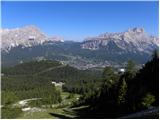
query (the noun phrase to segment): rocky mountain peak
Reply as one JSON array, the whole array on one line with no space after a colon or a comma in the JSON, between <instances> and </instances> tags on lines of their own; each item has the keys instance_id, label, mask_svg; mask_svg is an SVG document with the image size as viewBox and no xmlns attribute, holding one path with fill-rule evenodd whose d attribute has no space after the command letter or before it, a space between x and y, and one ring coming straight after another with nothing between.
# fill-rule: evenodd
<instances>
[{"instance_id":1,"label":"rocky mountain peak","mask_svg":"<svg viewBox=\"0 0 160 120\"><path fill-rule=\"evenodd\" d=\"M32 29L39 30L39 28L34 25L28 25L21 28L28 29Z\"/></svg>"},{"instance_id":2,"label":"rocky mountain peak","mask_svg":"<svg viewBox=\"0 0 160 120\"><path fill-rule=\"evenodd\" d=\"M56 36L52 36L54 37L50 38L43 33L39 28L33 25L27 25L29 26L25 26L21 28L9 29L3 29L1 30L2 42L2 50L7 51L8 51L13 47L15 47L20 45L24 47L29 47L37 45L42 44L45 42L51 41L52 42L63 42L63 38Z\"/></svg>"},{"instance_id":3,"label":"rocky mountain peak","mask_svg":"<svg viewBox=\"0 0 160 120\"><path fill-rule=\"evenodd\" d=\"M144 33L145 32L143 28L134 27L136 28L129 29L128 32L129 32L142 33Z\"/></svg>"},{"instance_id":4,"label":"rocky mountain peak","mask_svg":"<svg viewBox=\"0 0 160 120\"><path fill-rule=\"evenodd\" d=\"M112 33L108 33L108 32L97 36L95 37L86 38L84 41L84 42L81 47L84 49L97 50L101 48L102 47L108 48L112 48L116 46L116 48L120 49L124 51L142 51L147 53L151 53L152 50L158 47L158 38L150 35L145 32L143 28L131 28L133 29L128 29L128 30L124 32Z\"/></svg>"}]
</instances>

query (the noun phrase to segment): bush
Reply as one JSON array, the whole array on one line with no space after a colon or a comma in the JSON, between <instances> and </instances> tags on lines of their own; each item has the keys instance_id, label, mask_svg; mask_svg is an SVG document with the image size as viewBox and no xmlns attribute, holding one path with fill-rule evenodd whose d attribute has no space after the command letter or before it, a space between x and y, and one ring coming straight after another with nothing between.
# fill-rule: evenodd
<instances>
[{"instance_id":1,"label":"bush","mask_svg":"<svg viewBox=\"0 0 160 120\"><path fill-rule=\"evenodd\" d=\"M72 93L70 93L67 97L67 99L71 99L74 98L74 94Z\"/></svg>"},{"instance_id":2,"label":"bush","mask_svg":"<svg viewBox=\"0 0 160 120\"><path fill-rule=\"evenodd\" d=\"M1 96L2 94L1 98L2 97L1 101L2 99L2 105L9 105L13 103L18 101L18 97L16 96L14 92L8 91L2 91Z\"/></svg>"},{"instance_id":3,"label":"bush","mask_svg":"<svg viewBox=\"0 0 160 120\"><path fill-rule=\"evenodd\" d=\"M154 96L149 93L147 94L146 95L142 100L142 103L141 103L144 108L149 108L155 101L155 96Z\"/></svg>"},{"instance_id":4,"label":"bush","mask_svg":"<svg viewBox=\"0 0 160 120\"><path fill-rule=\"evenodd\" d=\"M19 108L5 107L1 109L2 114L1 117L3 119L13 119L18 117L22 112L20 108Z\"/></svg>"}]
</instances>

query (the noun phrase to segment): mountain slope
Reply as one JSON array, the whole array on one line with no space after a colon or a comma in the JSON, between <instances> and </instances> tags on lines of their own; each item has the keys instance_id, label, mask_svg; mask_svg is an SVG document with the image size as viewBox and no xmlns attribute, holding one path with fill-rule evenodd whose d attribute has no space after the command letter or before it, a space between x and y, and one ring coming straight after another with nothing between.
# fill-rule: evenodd
<instances>
[{"instance_id":1,"label":"mountain slope","mask_svg":"<svg viewBox=\"0 0 160 120\"><path fill-rule=\"evenodd\" d=\"M3 52L2 53L2 66L8 66L15 65L19 63L26 62L33 60L41 60L45 59L62 61L63 63L68 64L74 67L81 69L85 69L97 67L104 67L107 65L121 65L127 61L127 60L131 59L138 63L142 64L146 62L150 57L150 55L146 53L140 53L142 52L137 53L133 53L125 52L122 54L120 54L113 50L116 50L116 46L112 51L113 51L111 54L111 52L106 49L108 48L103 47L98 50L93 51L86 49L81 49L81 43L73 42L62 42L64 43L46 44L44 46L44 44L31 47L22 48L22 46L20 46L13 48L12 49L9 53ZM110 47L113 48L113 45Z\"/></svg>"},{"instance_id":2,"label":"mountain slope","mask_svg":"<svg viewBox=\"0 0 160 120\"><path fill-rule=\"evenodd\" d=\"M123 65L130 59L134 60L138 64L143 64L150 59L153 50L158 49L158 38L148 35L143 29L139 28L134 28L128 30L124 32L116 33L105 33L100 35L96 37L86 38L84 42L79 42L67 41L63 42L59 37L52 39L52 40L42 34L38 30L34 30L37 36L42 36L38 39L29 40L28 37L21 37L22 40L17 40L14 36L15 32L13 32L11 36L15 39L10 39L6 41L2 36L2 66L6 66L15 65L19 63L34 60L41 60L46 59L53 60L57 60L69 65L75 67L79 69L87 69L91 68L104 67L108 65L119 66ZM13 40L21 42L15 45L10 44L15 42ZM10 45L9 50L6 46L6 43ZM24 32L18 32L20 35ZM28 27L33 29L35 27ZM8 43L9 40L12 43Z\"/></svg>"},{"instance_id":3,"label":"mountain slope","mask_svg":"<svg viewBox=\"0 0 160 120\"><path fill-rule=\"evenodd\" d=\"M2 68L2 74L3 72L2 81L2 90L10 89L15 90L20 90L26 88L26 87L30 89L31 88L36 88L39 86L51 85L52 80L53 81L60 82L64 81L66 85L70 84L74 82L76 84L80 82L81 81L90 81L99 78L101 75L101 71L96 71L83 70L79 70L70 66L61 64L60 62L56 61L47 60L43 60L41 61L32 61L25 63L19 64L15 66L11 67Z\"/></svg>"}]
</instances>

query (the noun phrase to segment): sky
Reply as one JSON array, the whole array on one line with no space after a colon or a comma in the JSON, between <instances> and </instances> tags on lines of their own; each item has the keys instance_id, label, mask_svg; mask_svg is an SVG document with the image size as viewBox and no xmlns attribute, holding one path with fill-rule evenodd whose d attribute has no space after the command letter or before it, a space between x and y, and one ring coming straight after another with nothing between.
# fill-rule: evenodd
<instances>
[{"instance_id":1,"label":"sky","mask_svg":"<svg viewBox=\"0 0 160 120\"><path fill-rule=\"evenodd\" d=\"M13 1L3 1L1 4L1 14L2 20L1 24L2 28L13 28L22 27L28 25L34 25L41 29L47 35L52 36L56 35L61 36L66 40L82 41L85 38L89 36L96 36L103 33L108 32L121 32L125 31L130 28L139 27L144 28L146 32L154 36L158 36L158 1L140 1L142 2L137 1L131 2L127 1L123 2L116 2L102 1L100 2L96 1L92 2L82 1L58 1L60 2L52 1Z\"/></svg>"}]
</instances>

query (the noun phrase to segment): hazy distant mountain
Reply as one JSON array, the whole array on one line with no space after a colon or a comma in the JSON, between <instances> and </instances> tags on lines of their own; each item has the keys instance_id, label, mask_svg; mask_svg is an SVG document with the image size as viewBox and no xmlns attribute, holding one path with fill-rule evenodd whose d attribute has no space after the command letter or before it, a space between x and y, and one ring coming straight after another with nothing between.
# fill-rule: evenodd
<instances>
[{"instance_id":1,"label":"hazy distant mountain","mask_svg":"<svg viewBox=\"0 0 160 120\"><path fill-rule=\"evenodd\" d=\"M44 33L40 31L40 29L35 26L31 25L30 26L26 26L22 28L10 29L3 29L1 30L2 42L1 40L2 44L2 50L7 51L9 51L11 48L16 47L20 45L24 47L31 47L36 45L43 44L45 42L52 42L59 41L63 42L63 39L61 37L55 36L49 38L49 37L44 34Z\"/></svg>"},{"instance_id":2,"label":"hazy distant mountain","mask_svg":"<svg viewBox=\"0 0 160 120\"><path fill-rule=\"evenodd\" d=\"M158 49L158 38L149 35L141 28L136 28L130 29L125 32L117 33L107 33L100 35L96 37L87 38L82 42L63 41L60 37L56 37L50 38L48 37L37 28L34 26L27 26L23 28L14 29L10 30L2 30L2 65L8 66L9 65L13 65L27 61L34 60L42 60L46 59L57 60L75 67L81 69L85 69L97 67L104 67L107 65L112 65L117 66L125 64L129 59L135 60L134 61L139 64L142 64L149 60L153 50Z\"/></svg>"},{"instance_id":3,"label":"hazy distant mountain","mask_svg":"<svg viewBox=\"0 0 160 120\"><path fill-rule=\"evenodd\" d=\"M131 52L135 53L142 52L150 54L153 50L154 49L158 47L158 38L149 35L145 32L143 28L132 28L134 29L129 29L128 31L117 33L105 33L100 35L96 37L94 37L86 38L83 44L82 43L82 48L84 49L97 50L101 48L102 47L104 47L109 50L108 51L112 52L113 50L115 53L115 46L117 49L117 53L121 54L125 52Z\"/></svg>"}]
</instances>

